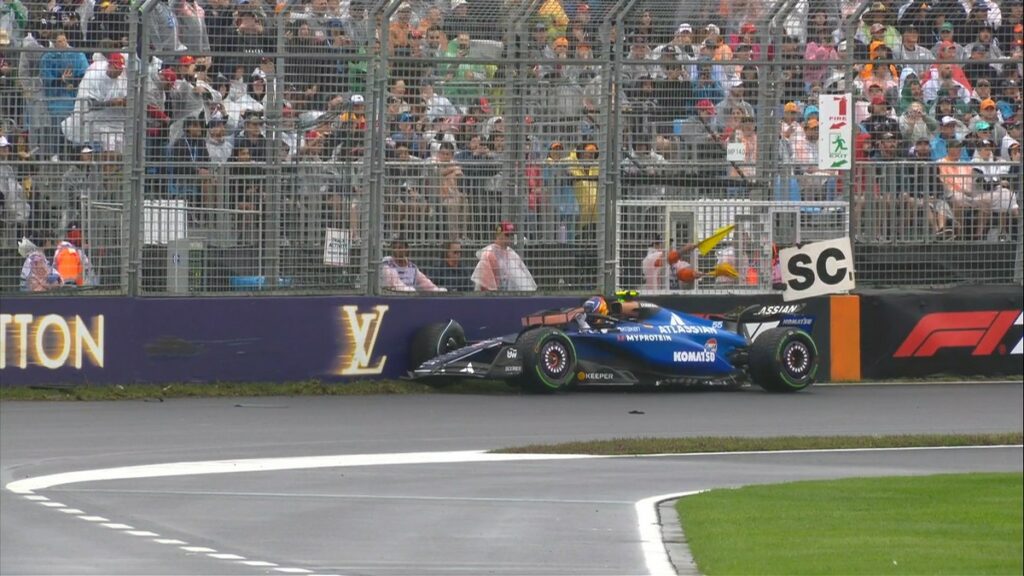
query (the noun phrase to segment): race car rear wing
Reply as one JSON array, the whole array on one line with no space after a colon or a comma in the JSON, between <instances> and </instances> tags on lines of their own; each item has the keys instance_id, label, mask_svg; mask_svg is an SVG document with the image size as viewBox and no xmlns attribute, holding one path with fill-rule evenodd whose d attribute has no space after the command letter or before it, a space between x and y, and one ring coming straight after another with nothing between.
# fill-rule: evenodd
<instances>
[{"instance_id":1,"label":"race car rear wing","mask_svg":"<svg viewBox=\"0 0 1024 576\"><path fill-rule=\"evenodd\" d=\"M800 315L806 307L806 303L796 303L794 304L763 305L759 304L739 307L731 311L721 314L708 316L713 320L721 320L725 329L744 335L748 335L742 328L744 324L761 324L769 322L778 322L796 315Z\"/></svg>"}]
</instances>

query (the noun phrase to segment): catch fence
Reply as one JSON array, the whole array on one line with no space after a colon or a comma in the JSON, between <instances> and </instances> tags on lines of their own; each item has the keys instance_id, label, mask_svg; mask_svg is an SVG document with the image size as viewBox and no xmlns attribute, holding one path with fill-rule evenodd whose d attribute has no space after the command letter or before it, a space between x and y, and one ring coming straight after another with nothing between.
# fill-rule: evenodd
<instances>
[{"instance_id":1,"label":"catch fence","mask_svg":"<svg viewBox=\"0 0 1024 576\"><path fill-rule=\"evenodd\" d=\"M1012 2L998 19L939 2L928 8L883 2L571 0L329 2L149 2L130 7L117 1L97 8L86 35L33 4L23 25L2 21L0 89L0 190L4 197L0 235L0 289L6 296L20 291L17 240L28 236L51 256L62 239L81 244L93 269L80 290L58 290L59 294L204 295L257 291L389 293L396 287L383 262L403 249L422 271L452 293L487 288L577 293L644 287L643 262L652 248L679 249L713 231L705 222L738 226L720 245L749 260L723 276L714 252L690 262L709 276L681 284L665 265L650 290L686 290L694 294L773 289L772 247L851 235L859 285L896 286L1021 282L1020 154L1009 142L1020 140L1021 10ZM856 124L851 170L833 171L818 168L819 94L853 93ZM507 230L529 276L491 285L473 271ZM952 138L969 152L943 160Z\"/></svg>"}]
</instances>

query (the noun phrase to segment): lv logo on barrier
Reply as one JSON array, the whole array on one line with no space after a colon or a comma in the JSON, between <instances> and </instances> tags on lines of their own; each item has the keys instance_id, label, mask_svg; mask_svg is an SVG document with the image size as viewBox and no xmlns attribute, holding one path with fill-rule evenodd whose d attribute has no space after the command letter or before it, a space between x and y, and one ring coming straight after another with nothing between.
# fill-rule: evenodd
<instances>
[{"instance_id":1,"label":"lv logo on barrier","mask_svg":"<svg viewBox=\"0 0 1024 576\"><path fill-rule=\"evenodd\" d=\"M339 363L334 370L333 374L350 376L359 375L381 375L386 364L387 356L381 356L375 365L371 365L374 348L382 325L383 317L390 307L386 305L378 305L373 307L374 312L358 313L358 306L352 305L341 306L340 323L341 329L344 335L345 348L339 355Z\"/></svg>"}]
</instances>

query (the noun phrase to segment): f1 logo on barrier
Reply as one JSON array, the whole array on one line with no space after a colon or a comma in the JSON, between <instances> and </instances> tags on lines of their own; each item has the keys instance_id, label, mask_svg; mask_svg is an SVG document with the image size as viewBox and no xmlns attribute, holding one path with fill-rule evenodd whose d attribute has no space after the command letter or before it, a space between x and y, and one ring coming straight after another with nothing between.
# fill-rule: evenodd
<instances>
[{"instance_id":1,"label":"f1 logo on barrier","mask_svg":"<svg viewBox=\"0 0 1024 576\"><path fill-rule=\"evenodd\" d=\"M944 348L973 348L971 356L988 356L993 354L1003 342L1011 327L1024 325L1024 314L1020 310L1006 311L946 312L928 314L921 319L893 355L894 358L923 357L931 357ZM1020 339L1009 353L1014 356L1024 354L1024 339ZM1006 354L1005 344L999 353Z\"/></svg>"},{"instance_id":2,"label":"f1 logo on barrier","mask_svg":"<svg viewBox=\"0 0 1024 576\"><path fill-rule=\"evenodd\" d=\"M853 264L853 254L849 237L840 239L818 242L781 250L779 254L785 288L783 295L784 301L790 301L828 294L845 292L855 288Z\"/></svg>"}]
</instances>

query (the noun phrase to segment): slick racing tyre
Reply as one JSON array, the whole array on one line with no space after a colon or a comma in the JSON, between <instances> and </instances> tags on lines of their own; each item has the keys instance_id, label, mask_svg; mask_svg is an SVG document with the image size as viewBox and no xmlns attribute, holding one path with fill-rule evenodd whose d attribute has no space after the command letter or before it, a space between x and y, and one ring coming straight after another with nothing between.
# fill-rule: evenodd
<instances>
[{"instance_id":1,"label":"slick racing tyre","mask_svg":"<svg viewBox=\"0 0 1024 576\"><path fill-rule=\"evenodd\" d=\"M768 330L757 337L750 346L749 357L749 370L753 382L767 391L774 392L792 392L804 389L814 383L819 362L818 352L813 339L808 333L798 329L786 327L779 327Z\"/></svg>"},{"instance_id":2,"label":"slick racing tyre","mask_svg":"<svg viewBox=\"0 0 1024 576\"><path fill-rule=\"evenodd\" d=\"M447 322L433 323L425 326L416 332L409 351L410 370L414 370L419 367L425 362L433 358L460 348L466 345L465 333L461 325L453 319Z\"/></svg>"},{"instance_id":3,"label":"slick racing tyre","mask_svg":"<svg viewBox=\"0 0 1024 576\"><path fill-rule=\"evenodd\" d=\"M563 331L549 327L540 327L526 332L520 335L515 345L522 359L523 371L521 382L524 389L535 392L554 392L563 390L572 382L576 371L577 359L575 348L570 338Z\"/></svg>"}]
</instances>

